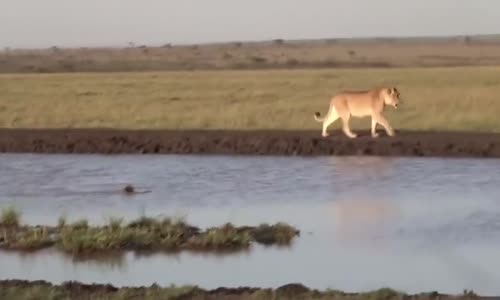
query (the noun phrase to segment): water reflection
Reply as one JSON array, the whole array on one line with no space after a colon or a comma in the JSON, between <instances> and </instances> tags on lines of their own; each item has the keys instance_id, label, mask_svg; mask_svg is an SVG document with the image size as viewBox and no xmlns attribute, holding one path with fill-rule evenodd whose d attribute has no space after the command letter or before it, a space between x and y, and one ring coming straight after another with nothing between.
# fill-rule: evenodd
<instances>
[{"instance_id":1,"label":"water reflection","mask_svg":"<svg viewBox=\"0 0 500 300\"><path fill-rule=\"evenodd\" d=\"M346 177L356 181L361 185L366 182L376 180L380 180L380 178L390 176L394 168L398 166L397 159L389 157L353 157L347 156L340 160L336 157L329 157L327 162L328 166L334 170L334 175L337 177Z\"/></svg>"},{"instance_id":2,"label":"water reflection","mask_svg":"<svg viewBox=\"0 0 500 300\"><path fill-rule=\"evenodd\" d=\"M71 258L71 262L75 265L84 264L92 264L96 266L101 266L112 269L117 269L122 271L126 271L126 253L115 252L115 253L86 256L77 256L67 255L68 258ZM50 255L50 251L54 251L51 255L56 255L54 249L48 249L47 253Z\"/></svg>"},{"instance_id":3,"label":"water reflection","mask_svg":"<svg viewBox=\"0 0 500 300\"><path fill-rule=\"evenodd\" d=\"M385 230L383 228L393 226L398 222L401 216L401 212L393 200L382 199L352 198L350 199L340 199L331 203L329 208L335 225L334 233L337 238L345 242L352 241L365 241L367 238L378 235L376 234Z\"/></svg>"}]
</instances>

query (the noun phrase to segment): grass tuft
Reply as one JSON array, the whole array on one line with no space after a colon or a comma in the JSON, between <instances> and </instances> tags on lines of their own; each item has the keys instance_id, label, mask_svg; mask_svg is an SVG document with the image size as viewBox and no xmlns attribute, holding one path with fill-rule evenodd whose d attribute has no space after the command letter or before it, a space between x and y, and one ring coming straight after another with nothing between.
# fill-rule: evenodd
<instances>
[{"instance_id":1,"label":"grass tuft","mask_svg":"<svg viewBox=\"0 0 500 300\"><path fill-rule=\"evenodd\" d=\"M0 226L9 227L18 227L20 223L20 217L21 215L19 211L12 207L3 209L2 210L0 218Z\"/></svg>"},{"instance_id":2,"label":"grass tuft","mask_svg":"<svg viewBox=\"0 0 500 300\"><path fill-rule=\"evenodd\" d=\"M221 250L223 249L228 250L248 248L252 240L250 233L246 230L242 231L239 230L231 224L227 224L218 228L210 228L202 234L195 236L188 242L190 246L196 249L210 249Z\"/></svg>"},{"instance_id":3,"label":"grass tuft","mask_svg":"<svg viewBox=\"0 0 500 300\"><path fill-rule=\"evenodd\" d=\"M42 249L48 247L52 245L54 241L50 238L47 227L43 227L39 228L34 228L30 230L19 232L7 240L11 240L8 247L9 250L36 251L34 250Z\"/></svg>"},{"instance_id":4,"label":"grass tuft","mask_svg":"<svg viewBox=\"0 0 500 300\"><path fill-rule=\"evenodd\" d=\"M274 225L262 224L253 230L252 231L253 238L257 241L262 244L269 244L288 245L296 235L300 234L295 228L287 224L281 222Z\"/></svg>"},{"instance_id":5,"label":"grass tuft","mask_svg":"<svg viewBox=\"0 0 500 300\"><path fill-rule=\"evenodd\" d=\"M75 230L83 229L87 229L89 227L88 222L88 221L83 219L78 221L77 221L71 224L70 227L71 228Z\"/></svg>"},{"instance_id":6,"label":"grass tuft","mask_svg":"<svg viewBox=\"0 0 500 300\"><path fill-rule=\"evenodd\" d=\"M112 232L116 232L120 230L122 226L123 222L123 218L110 218L108 226Z\"/></svg>"},{"instance_id":7,"label":"grass tuft","mask_svg":"<svg viewBox=\"0 0 500 300\"><path fill-rule=\"evenodd\" d=\"M382 288L377 290L361 294L361 298L364 300L384 300L397 299L402 298L403 294L389 288Z\"/></svg>"},{"instance_id":8,"label":"grass tuft","mask_svg":"<svg viewBox=\"0 0 500 300\"><path fill-rule=\"evenodd\" d=\"M58 220L58 224L57 226L58 228L62 228L67 224L67 220L65 216L61 216Z\"/></svg>"}]
</instances>

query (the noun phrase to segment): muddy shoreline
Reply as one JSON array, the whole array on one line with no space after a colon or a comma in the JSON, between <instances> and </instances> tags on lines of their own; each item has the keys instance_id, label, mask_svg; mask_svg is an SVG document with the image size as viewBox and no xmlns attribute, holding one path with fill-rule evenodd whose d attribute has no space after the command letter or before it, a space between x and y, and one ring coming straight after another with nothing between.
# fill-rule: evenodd
<instances>
[{"instance_id":1,"label":"muddy shoreline","mask_svg":"<svg viewBox=\"0 0 500 300\"><path fill-rule=\"evenodd\" d=\"M60 285L54 285L46 281L0 280L0 299L7 299L13 297L24 300L26 296L33 300L37 295L41 300L50 295L52 300L55 294L61 299L171 299L335 299L339 300L346 299L352 300L359 299L387 300L392 299L492 299L492 297L482 297L475 294L471 291L464 290L464 294L454 295L448 295L435 292L429 292L412 295L408 295L386 288L364 293L348 293L340 291L320 291L311 289L299 283L292 283L281 286L275 289L247 287L229 288L221 287L211 290L205 290L194 286L188 287L169 287L163 288L157 285L153 285L149 287L126 287L118 288L111 285L97 284L85 284L77 282L65 282Z\"/></svg>"},{"instance_id":2,"label":"muddy shoreline","mask_svg":"<svg viewBox=\"0 0 500 300\"><path fill-rule=\"evenodd\" d=\"M322 138L319 130L288 131L284 130L258 130L248 131L226 130L129 130L107 129L0 129L0 153L69 153L88 154L93 153L110 154L202 154L306 156L341 155L411 156L426 157L467 157L500 158L500 133L493 133L410 131L396 131L397 136L390 138L381 131L379 139L372 139L367 130L356 130L360 137L352 140L347 138L338 130L330 132L331 136L327 138Z\"/></svg>"}]
</instances>

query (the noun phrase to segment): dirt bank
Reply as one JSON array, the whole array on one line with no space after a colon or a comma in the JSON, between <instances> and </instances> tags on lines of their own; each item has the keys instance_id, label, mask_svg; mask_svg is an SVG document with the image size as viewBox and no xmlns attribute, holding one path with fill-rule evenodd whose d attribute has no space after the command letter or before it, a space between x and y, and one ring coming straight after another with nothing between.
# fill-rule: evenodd
<instances>
[{"instance_id":1,"label":"dirt bank","mask_svg":"<svg viewBox=\"0 0 500 300\"><path fill-rule=\"evenodd\" d=\"M3 280L0 283L0 299L37 299L201 299L309 299L325 299L348 300L367 299L380 300L403 299L425 300L430 299L486 299L468 291L456 296L444 295L434 292L409 296L389 289L382 289L370 292L357 294L350 294L339 291L333 291L323 292L310 289L300 284L288 284L275 289L253 288L249 287L229 288L222 287L212 290L205 290L195 287L170 287L164 288L154 285L150 287L130 287L118 288L110 285L84 284L76 282L67 282L60 285L53 285L44 281Z\"/></svg>"},{"instance_id":2,"label":"dirt bank","mask_svg":"<svg viewBox=\"0 0 500 300\"><path fill-rule=\"evenodd\" d=\"M500 134L486 133L438 132L414 132L406 131L398 132L396 137L390 138L383 134L377 139L372 139L367 131L356 131L361 136L351 141L338 131L332 132L332 136L325 139L320 136L320 131L280 131L272 130L264 131L182 130L129 130L93 129L0 129L0 152L49 153L95 153L112 154L151 153L174 154L228 154L251 155L299 155L303 156L320 155L368 155L391 156L430 156L453 157L500 157Z\"/></svg>"}]
</instances>

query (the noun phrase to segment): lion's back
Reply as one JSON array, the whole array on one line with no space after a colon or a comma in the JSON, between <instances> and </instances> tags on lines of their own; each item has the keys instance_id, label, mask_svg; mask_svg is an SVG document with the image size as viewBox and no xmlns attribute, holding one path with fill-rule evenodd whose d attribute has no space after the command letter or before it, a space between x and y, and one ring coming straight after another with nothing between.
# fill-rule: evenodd
<instances>
[{"instance_id":1,"label":"lion's back","mask_svg":"<svg viewBox=\"0 0 500 300\"><path fill-rule=\"evenodd\" d=\"M334 104L337 111L340 115L348 113L354 116L360 116L371 115L375 106L376 99L370 91L365 91L361 92L345 92L338 95L334 98Z\"/></svg>"}]
</instances>

